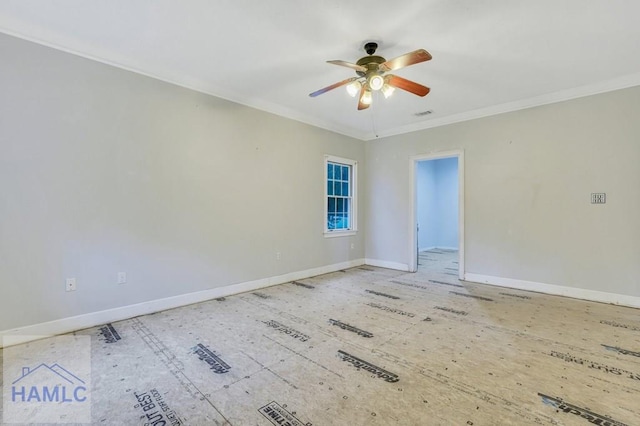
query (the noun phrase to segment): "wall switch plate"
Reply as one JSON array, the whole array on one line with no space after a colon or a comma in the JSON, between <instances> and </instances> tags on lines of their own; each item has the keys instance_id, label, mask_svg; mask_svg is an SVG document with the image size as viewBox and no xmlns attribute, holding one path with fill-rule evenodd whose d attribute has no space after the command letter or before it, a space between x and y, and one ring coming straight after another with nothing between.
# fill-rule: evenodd
<instances>
[{"instance_id":1,"label":"wall switch plate","mask_svg":"<svg viewBox=\"0 0 640 426\"><path fill-rule=\"evenodd\" d=\"M279 252L276 252L276 258L277 260L281 260L281 252L277 251Z\"/></svg>"},{"instance_id":2,"label":"wall switch plate","mask_svg":"<svg viewBox=\"0 0 640 426\"><path fill-rule=\"evenodd\" d=\"M118 284L122 284L126 283L127 279L126 274L126 272L120 272L118 273L117 282Z\"/></svg>"},{"instance_id":3,"label":"wall switch plate","mask_svg":"<svg viewBox=\"0 0 640 426\"><path fill-rule=\"evenodd\" d=\"M353 250L355 248L355 244L352 242L350 246L351 249Z\"/></svg>"},{"instance_id":4,"label":"wall switch plate","mask_svg":"<svg viewBox=\"0 0 640 426\"><path fill-rule=\"evenodd\" d=\"M606 193L591 193L591 203L594 204L605 204L606 202Z\"/></svg>"},{"instance_id":5,"label":"wall switch plate","mask_svg":"<svg viewBox=\"0 0 640 426\"><path fill-rule=\"evenodd\" d=\"M74 278L67 278L66 280L66 284L65 289L67 292L72 291L76 291L77 287L76 284L76 279Z\"/></svg>"}]
</instances>

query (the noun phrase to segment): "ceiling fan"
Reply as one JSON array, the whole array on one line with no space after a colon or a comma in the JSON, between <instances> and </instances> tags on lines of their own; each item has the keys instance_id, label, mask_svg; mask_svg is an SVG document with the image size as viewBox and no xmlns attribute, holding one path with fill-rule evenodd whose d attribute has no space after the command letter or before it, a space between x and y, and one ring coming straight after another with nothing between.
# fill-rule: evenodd
<instances>
[{"instance_id":1,"label":"ceiling fan","mask_svg":"<svg viewBox=\"0 0 640 426\"><path fill-rule=\"evenodd\" d=\"M401 89L422 97L429 93L430 88L395 75L386 73L429 60L433 58L425 49L419 49L389 60L374 54L379 45L374 42L368 42L363 46L369 56L362 57L355 64L340 60L331 60L326 62L332 64L347 67L355 70L357 76L336 83L309 94L310 97L314 97L336 88L346 85L348 93L354 97L359 93L358 111L368 108L372 102L372 91L381 91L386 98L390 96L396 88Z\"/></svg>"}]
</instances>

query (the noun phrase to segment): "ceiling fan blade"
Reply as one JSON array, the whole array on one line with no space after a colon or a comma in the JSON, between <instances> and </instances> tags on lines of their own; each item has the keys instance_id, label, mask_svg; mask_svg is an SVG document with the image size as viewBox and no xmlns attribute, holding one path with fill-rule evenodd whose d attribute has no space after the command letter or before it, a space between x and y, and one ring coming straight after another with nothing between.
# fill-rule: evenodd
<instances>
[{"instance_id":1,"label":"ceiling fan blade","mask_svg":"<svg viewBox=\"0 0 640 426\"><path fill-rule=\"evenodd\" d=\"M360 77L353 77L339 82L318 90L314 92L309 94L310 97L315 97L326 92L341 86L343 86L352 82L358 79Z\"/></svg>"},{"instance_id":2,"label":"ceiling fan blade","mask_svg":"<svg viewBox=\"0 0 640 426\"><path fill-rule=\"evenodd\" d=\"M430 92L430 88L427 87L414 82L395 75L388 75L386 79L387 84L393 87L401 89L422 97L426 95Z\"/></svg>"},{"instance_id":3,"label":"ceiling fan blade","mask_svg":"<svg viewBox=\"0 0 640 426\"><path fill-rule=\"evenodd\" d=\"M414 51L400 56L380 64L379 69L385 72L395 70L415 64L427 61L433 58L430 53L423 49L419 49Z\"/></svg>"},{"instance_id":4,"label":"ceiling fan blade","mask_svg":"<svg viewBox=\"0 0 640 426\"><path fill-rule=\"evenodd\" d=\"M365 93L368 89L367 84L363 84L361 88L358 105L358 110L363 110L369 108L370 104L364 103L363 100Z\"/></svg>"},{"instance_id":5,"label":"ceiling fan blade","mask_svg":"<svg viewBox=\"0 0 640 426\"><path fill-rule=\"evenodd\" d=\"M364 67L356 64L347 62L342 60L329 60L331 61L327 61L327 63L347 67L352 69L356 71L365 72L368 70Z\"/></svg>"}]
</instances>

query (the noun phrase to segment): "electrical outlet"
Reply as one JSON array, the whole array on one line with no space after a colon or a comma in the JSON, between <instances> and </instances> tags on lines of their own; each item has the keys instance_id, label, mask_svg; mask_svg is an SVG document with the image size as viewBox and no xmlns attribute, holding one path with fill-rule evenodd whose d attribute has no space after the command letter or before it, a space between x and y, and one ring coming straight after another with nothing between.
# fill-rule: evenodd
<instances>
[{"instance_id":1,"label":"electrical outlet","mask_svg":"<svg viewBox=\"0 0 640 426\"><path fill-rule=\"evenodd\" d=\"M276 252L276 258L277 260L281 260L281 252L277 251L279 252Z\"/></svg>"},{"instance_id":2,"label":"electrical outlet","mask_svg":"<svg viewBox=\"0 0 640 426\"><path fill-rule=\"evenodd\" d=\"M67 292L72 291L76 291L77 288L76 283L76 279L74 278L67 278L66 280L66 284L65 288Z\"/></svg>"},{"instance_id":3,"label":"electrical outlet","mask_svg":"<svg viewBox=\"0 0 640 426\"><path fill-rule=\"evenodd\" d=\"M350 244L350 248L353 250L355 248L355 244L353 242Z\"/></svg>"},{"instance_id":4,"label":"electrical outlet","mask_svg":"<svg viewBox=\"0 0 640 426\"><path fill-rule=\"evenodd\" d=\"M127 279L126 274L126 272L119 272L117 278L117 282L118 284L122 284L126 283Z\"/></svg>"}]
</instances>

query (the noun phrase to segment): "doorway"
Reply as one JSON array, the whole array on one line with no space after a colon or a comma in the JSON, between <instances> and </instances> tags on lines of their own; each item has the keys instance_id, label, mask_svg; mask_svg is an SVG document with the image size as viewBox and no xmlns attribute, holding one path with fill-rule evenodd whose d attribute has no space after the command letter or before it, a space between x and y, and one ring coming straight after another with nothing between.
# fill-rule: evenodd
<instances>
[{"instance_id":1,"label":"doorway","mask_svg":"<svg viewBox=\"0 0 640 426\"><path fill-rule=\"evenodd\" d=\"M411 272L416 272L435 253L444 254L449 257L457 257L458 268L456 274L449 272L460 279L464 279L464 161L462 150L413 156L410 163L411 173L411 186L412 192L411 203L410 260Z\"/></svg>"}]
</instances>

